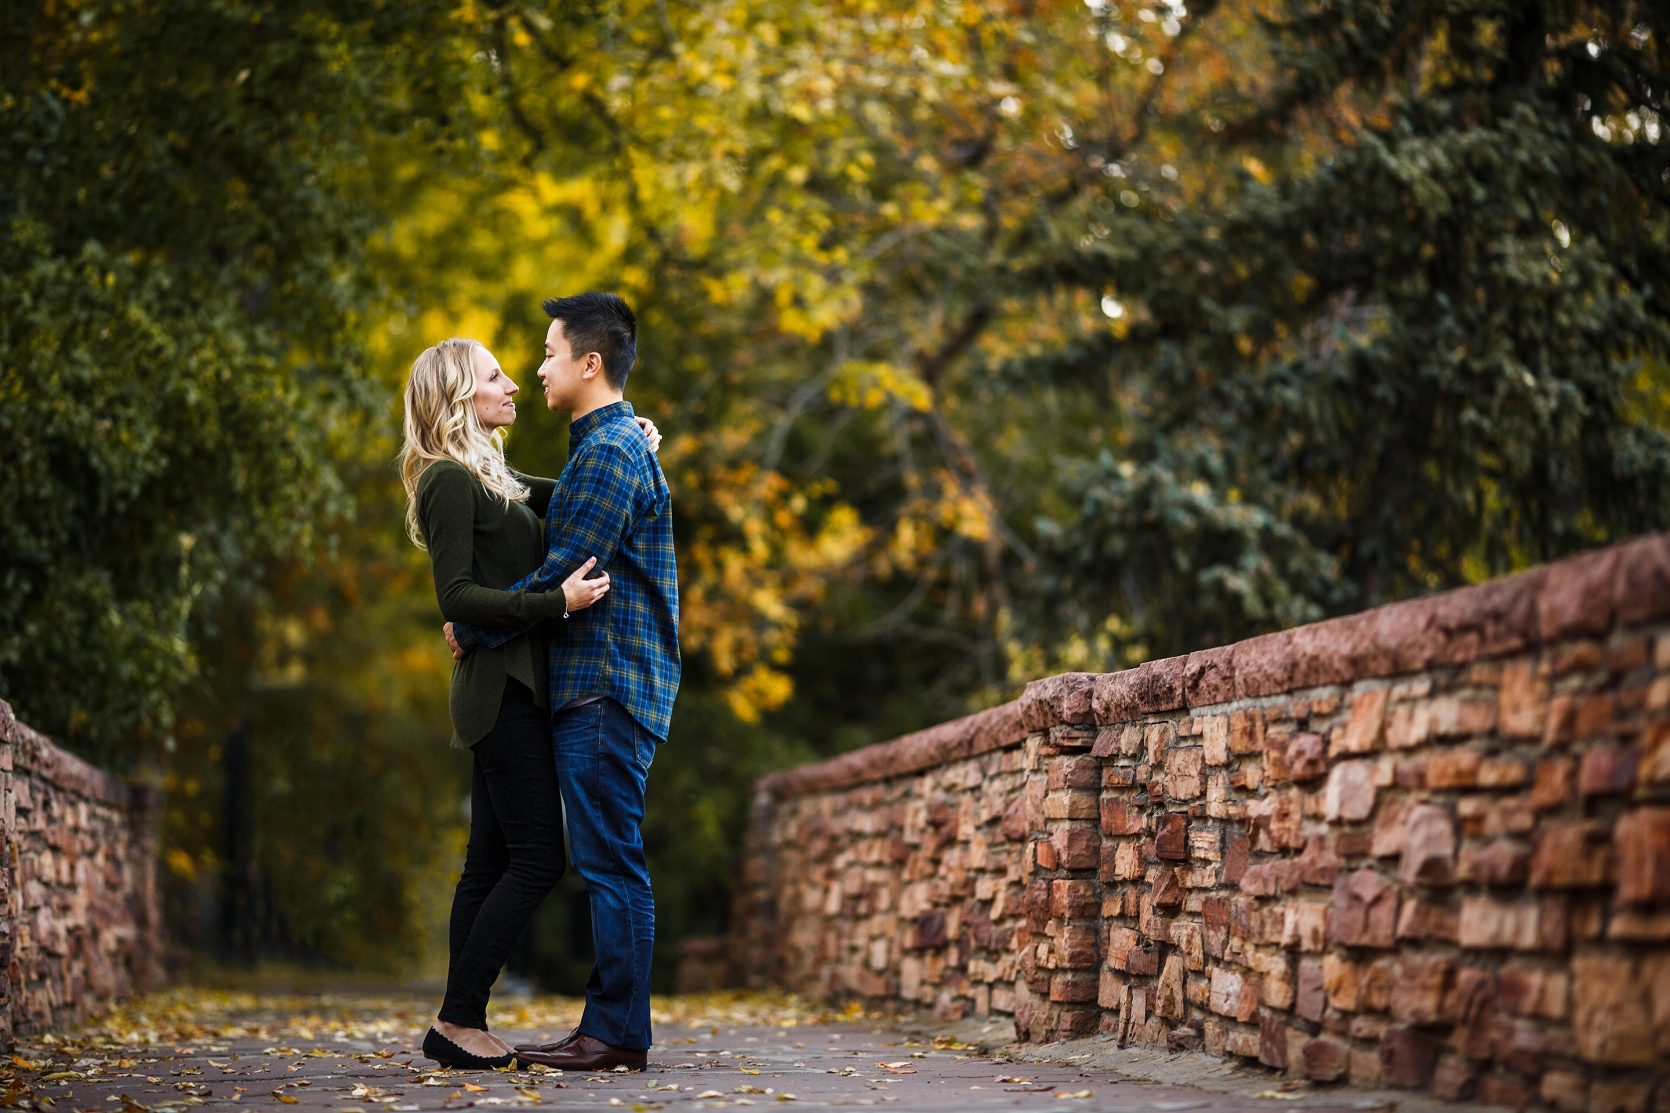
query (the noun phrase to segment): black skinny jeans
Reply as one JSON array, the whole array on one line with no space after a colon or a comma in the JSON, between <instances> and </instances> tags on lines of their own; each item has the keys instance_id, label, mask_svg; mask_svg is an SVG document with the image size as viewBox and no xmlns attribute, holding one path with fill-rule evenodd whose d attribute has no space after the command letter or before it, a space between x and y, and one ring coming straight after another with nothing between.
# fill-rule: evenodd
<instances>
[{"instance_id":1,"label":"black skinny jeans","mask_svg":"<svg viewBox=\"0 0 1670 1113\"><path fill-rule=\"evenodd\" d=\"M494 728L474 745L470 835L465 865L455 892L450 925L450 966L440 1021L485 1031L486 1007L492 986L528 920L562 876L565 858L560 797L554 761L549 712L536 706L529 688L507 677L501 709Z\"/></svg>"}]
</instances>

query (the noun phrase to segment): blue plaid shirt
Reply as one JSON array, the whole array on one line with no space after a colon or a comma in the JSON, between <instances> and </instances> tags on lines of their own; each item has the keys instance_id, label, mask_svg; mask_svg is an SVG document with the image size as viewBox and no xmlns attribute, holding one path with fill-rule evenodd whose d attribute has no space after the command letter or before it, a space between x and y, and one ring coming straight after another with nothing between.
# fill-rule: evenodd
<instances>
[{"instance_id":1,"label":"blue plaid shirt","mask_svg":"<svg viewBox=\"0 0 1670 1113\"><path fill-rule=\"evenodd\" d=\"M570 424L569 458L552 494L544 528L549 552L542 566L507 590L561 591L561 583L592 555L611 578L611 589L594 605L555 623L549 646L551 707L558 708L578 697L600 695L615 698L652 734L665 741L681 672L678 638L678 593L669 489L658 461L635 422L633 408L623 400L593 411ZM454 638L465 651L500 645L532 626L507 627L454 626Z\"/></svg>"}]
</instances>

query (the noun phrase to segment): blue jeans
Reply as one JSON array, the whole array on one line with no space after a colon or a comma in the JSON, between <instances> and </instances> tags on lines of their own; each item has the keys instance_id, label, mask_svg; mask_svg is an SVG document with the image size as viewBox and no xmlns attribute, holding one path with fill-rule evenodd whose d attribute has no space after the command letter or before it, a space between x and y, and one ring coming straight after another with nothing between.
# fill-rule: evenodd
<instances>
[{"instance_id":1,"label":"blue jeans","mask_svg":"<svg viewBox=\"0 0 1670 1113\"><path fill-rule=\"evenodd\" d=\"M553 717L554 753L559 785L566 810L572 860L589 892L595 957L579 1031L615 1048L646 1051L652 1042L649 1001L654 925L653 898L641 836L647 775L658 741L617 701L605 697L583 706L557 711Z\"/></svg>"}]
</instances>

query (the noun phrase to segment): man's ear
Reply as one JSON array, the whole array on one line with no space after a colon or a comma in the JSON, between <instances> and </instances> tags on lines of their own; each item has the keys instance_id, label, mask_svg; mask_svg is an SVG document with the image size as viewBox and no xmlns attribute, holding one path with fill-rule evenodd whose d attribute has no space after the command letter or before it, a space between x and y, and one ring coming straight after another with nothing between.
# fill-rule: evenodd
<instances>
[{"instance_id":1,"label":"man's ear","mask_svg":"<svg viewBox=\"0 0 1670 1113\"><path fill-rule=\"evenodd\" d=\"M590 380L596 377L603 372L603 362L599 353L593 352L587 354L585 365L582 371L582 378Z\"/></svg>"}]
</instances>

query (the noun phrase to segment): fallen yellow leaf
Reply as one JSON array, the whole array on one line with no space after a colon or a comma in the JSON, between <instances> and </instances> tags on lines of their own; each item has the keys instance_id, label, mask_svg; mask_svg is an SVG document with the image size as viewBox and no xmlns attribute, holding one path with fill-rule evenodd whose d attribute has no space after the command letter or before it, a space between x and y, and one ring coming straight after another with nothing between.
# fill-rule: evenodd
<instances>
[{"instance_id":1,"label":"fallen yellow leaf","mask_svg":"<svg viewBox=\"0 0 1670 1113\"><path fill-rule=\"evenodd\" d=\"M464 1089L469 1092L485 1092L488 1088L468 1083L464 1083Z\"/></svg>"}]
</instances>

